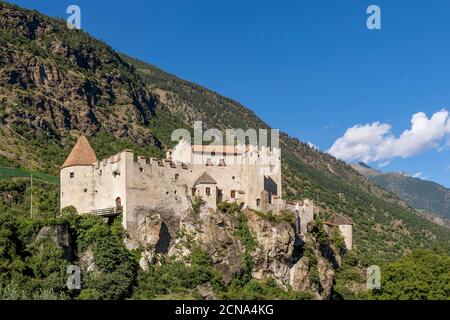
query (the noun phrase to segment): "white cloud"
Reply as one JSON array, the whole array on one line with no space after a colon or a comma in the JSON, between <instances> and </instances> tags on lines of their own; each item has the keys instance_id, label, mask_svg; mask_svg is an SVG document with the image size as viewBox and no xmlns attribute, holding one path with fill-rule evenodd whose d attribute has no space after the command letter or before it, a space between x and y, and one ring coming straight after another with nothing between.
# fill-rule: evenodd
<instances>
[{"instance_id":1,"label":"white cloud","mask_svg":"<svg viewBox=\"0 0 450 320\"><path fill-rule=\"evenodd\" d=\"M407 158L418 154L429 149L439 149L445 144L444 140L450 138L450 116L448 110L442 110L435 113L429 118L424 112L419 112L413 115L411 119L411 128L406 130L397 137L391 133L391 125L378 122L362 125L356 125L348 129L342 137L336 140L332 147L327 151L336 157L346 161L362 161L366 162L383 161L385 162L397 157Z\"/></svg>"}]
</instances>

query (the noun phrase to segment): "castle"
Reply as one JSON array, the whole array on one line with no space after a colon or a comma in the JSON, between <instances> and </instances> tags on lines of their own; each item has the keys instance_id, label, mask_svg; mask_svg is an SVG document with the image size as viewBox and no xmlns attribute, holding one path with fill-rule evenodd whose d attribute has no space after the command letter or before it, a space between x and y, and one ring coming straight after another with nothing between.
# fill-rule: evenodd
<instances>
[{"instance_id":1,"label":"castle","mask_svg":"<svg viewBox=\"0 0 450 320\"><path fill-rule=\"evenodd\" d=\"M79 213L89 213L107 216L122 214L124 227L130 235L137 230L140 211L147 210L180 212L192 209L192 203L200 197L212 215L217 209L218 203L225 201L238 203L242 209L251 209L276 213L287 209L297 216L296 230L299 234L307 232L307 223L314 220L314 205L312 201L288 202L282 199L281 163L281 153L279 149L253 146L254 145L232 146L193 145L182 139L172 150L167 150L166 159L136 157L131 150L125 150L106 159L97 160L95 153L85 136L81 136L65 162L60 172L60 208L74 206Z\"/></svg>"}]
</instances>

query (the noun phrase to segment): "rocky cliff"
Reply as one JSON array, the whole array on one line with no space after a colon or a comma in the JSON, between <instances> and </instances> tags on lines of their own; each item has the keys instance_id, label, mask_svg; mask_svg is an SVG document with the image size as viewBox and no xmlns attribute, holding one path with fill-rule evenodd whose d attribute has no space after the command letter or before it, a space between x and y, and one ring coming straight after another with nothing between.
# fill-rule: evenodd
<instances>
[{"instance_id":1,"label":"rocky cliff","mask_svg":"<svg viewBox=\"0 0 450 320\"><path fill-rule=\"evenodd\" d=\"M261 213L249 210L242 212L235 209L218 210L214 213L203 207L197 214L192 210L182 213L176 221L170 216L172 221L168 221L169 216L153 211L141 210L138 229L138 246L143 249L140 261L140 265L143 270L147 270L151 265L156 264L164 256L172 257L186 263L193 248L199 248L207 252L211 257L215 268L221 275L225 283L229 283L233 278L243 276L246 272L251 278L263 281L267 279L274 279L278 286L285 289L292 289L310 294L316 299L329 299L332 294L332 289L335 273L341 259L334 246L323 247L319 245L315 237L314 223L310 227L310 234L300 236L296 235L293 224L287 221L271 221Z\"/></svg>"}]
</instances>

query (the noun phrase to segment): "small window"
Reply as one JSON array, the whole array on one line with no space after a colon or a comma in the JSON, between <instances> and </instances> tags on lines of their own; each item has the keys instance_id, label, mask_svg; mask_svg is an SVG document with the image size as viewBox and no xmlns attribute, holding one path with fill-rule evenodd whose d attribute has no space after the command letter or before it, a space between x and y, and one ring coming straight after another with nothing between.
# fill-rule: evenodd
<instances>
[{"instance_id":1,"label":"small window","mask_svg":"<svg viewBox=\"0 0 450 320\"><path fill-rule=\"evenodd\" d=\"M99 173L100 176L102 176L102 170L100 170Z\"/></svg>"},{"instance_id":2,"label":"small window","mask_svg":"<svg viewBox=\"0 0 450 320\"><path fill-rule=\"evenodd\" d=\"M235 176L232 176L232 180L235 180Z\"/></svg>"},{"instance_id":3,"label":"small window","mask_svg":"<svg viewBox=\"0 0 450 320\"><path fill-rule=\"evenodd\" d=\"M215 154L215 152L211 152L211 156L214 157L215 157L216 152Z\"/></svg>"},{"instance_id":4,"label":"small window","mask_svg":"<svg viewBox=\"0 0 450 320\"><path fill-rule=\"evenodd\" d=\"M178 180L179 178L179 174L175 174L175 180Z\"/></svg>"},{"instance_id":5,"label":"small window","mask_svg":"<svg viewBox=\"0 0 450 320\"><path fill-rule=\"evenodd\" d=\"M70 176L69 174L70 178L70 179L74 178L74 172L70 172Z\"/></svg>"},{"instance_id":6,"label":"small window","mask_svg":"<svg viewBox=\"0 0 450 320\"><path fill-rule=\"evenodd\" d=\"M261 200L260 199L256 199L256 204L258 208L261 204Z\"/></svg>"},{"instance_id":7,"label":"small window","mask_svg":"<svg viewBox=\"0 0 450 320\"><path fill-rule=\"evenodd\" d=\"M143 168L141 166L139 169L141 173L143 172Z\"/></svg>"},{"instance_id":8,"label":"small window","mask_svg":"<svg viewBox=\"0 0 450 320\"><path fill-rule=\"evenodd\" d=\"M237 191L233 190L231 192L231 198L234 199L236 198L236 192Z\"/></svg>"},{"instance_id":9,"label":"small window","mask_svg":"<svg viewBox=\"0 0 450 320\"><path fill-rule=\"evenodd\" d=\"M84 193L87 193L88 190L86 189L84 189Z\"/></svg>"},{"instance_id":10,"label":"small window","mask_svg":"<svg viewBox=\"0 0 450 320\"><path fill-rule=\"evenodd\" d=\"M193 197L197 195L196 194L197 189L196 188L192 188L192 195Z\"/></svg>"},{"instance_id":11,"label":"small window","mask_svg":"<svg viewBox=\"0 0 450 320\"><path fill-rule=\"evenodd\" d=\"M207 196L211 196L211 188L210 187L206 187L206 194Z\"/></svg>"}]
</instances>

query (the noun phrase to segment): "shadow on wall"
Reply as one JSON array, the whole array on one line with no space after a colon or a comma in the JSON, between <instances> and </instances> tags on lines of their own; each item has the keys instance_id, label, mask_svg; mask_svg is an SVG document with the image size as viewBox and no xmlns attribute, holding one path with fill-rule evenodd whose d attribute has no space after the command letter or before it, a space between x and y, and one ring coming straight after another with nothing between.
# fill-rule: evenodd
<instances>
[{"instance_id":1,"label":"shadow on wall","mask_svg":"<svg viewBox=\"0 0 450 320\"><path fill-rule=\"evenodd\" d=\"M277 183L270 177L266 177L265 175L264 180L264 190L268 192L269 194L269 200L271 199L273 195L277 195Z\"/></svg>"}]
</instances>

